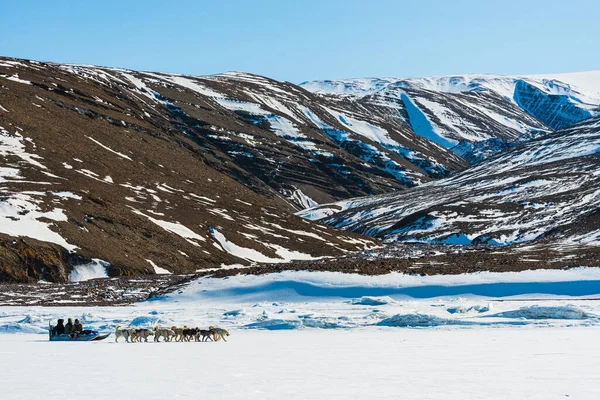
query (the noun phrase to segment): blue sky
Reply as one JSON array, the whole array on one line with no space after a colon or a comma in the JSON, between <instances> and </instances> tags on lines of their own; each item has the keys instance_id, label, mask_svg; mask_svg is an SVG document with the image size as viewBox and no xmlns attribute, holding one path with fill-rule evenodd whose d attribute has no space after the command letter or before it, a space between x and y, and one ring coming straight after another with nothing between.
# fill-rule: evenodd
<instances>
[{"instance_id":1,"label":"blue sky","mask_svg":"<svg viewBox=\"0 0 600 400\"><path fill-rule=\"evenodd\" d=\"M262 0L166 1L150 0L54 1L5 0L1 6L0 55L48 61L94 64L143 70L201 75L227 71L246 71L296 83L306 80L382 76L406 77L477 72L484 73L517 74L582 71L600 69L600 54L598 50L600 1L584 0L557 1L553 0L447 0L394 1L378 0Z\"/></svg>"}]
</instances>

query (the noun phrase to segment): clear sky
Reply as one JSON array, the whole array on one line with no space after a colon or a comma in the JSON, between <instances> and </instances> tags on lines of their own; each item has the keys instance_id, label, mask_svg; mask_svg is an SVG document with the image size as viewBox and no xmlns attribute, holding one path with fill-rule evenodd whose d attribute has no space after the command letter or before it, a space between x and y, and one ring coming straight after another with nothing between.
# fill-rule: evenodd
<instances>
[{"instance_id":1,"label":"clear sky","mask_svg":"<svg viewBox=\"0 0 600 400\"><path fill-rule=\"evenodd\" d=\"M599 41L600 37L600 0L362 0L199 0L195 1L175 0L94 0L62 1L0 0L0 55L48 61L102 65L135 69L201 75L227 71L246 71L296 83L308 80L382 76L405 77L465 73L529 74L533 73L570 72L600 69Z\"/></svg>"}]
</instances>

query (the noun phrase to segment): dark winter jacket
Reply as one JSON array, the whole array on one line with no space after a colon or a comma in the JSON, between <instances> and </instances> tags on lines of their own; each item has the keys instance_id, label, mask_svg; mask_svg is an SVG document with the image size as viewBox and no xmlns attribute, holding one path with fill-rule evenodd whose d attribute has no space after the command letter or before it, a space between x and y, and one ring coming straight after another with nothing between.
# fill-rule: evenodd
<instances>
[{"instance_id":1,"label":"dark winter jacket","mask_svg":"<svg viewBox=\"0 0 600 400\"><path fill-rule=\"evenodd\" d=\"M54 326L53 332L55 335L59 335L64 333L65 329L65 327L63 324L62 320L61 319L55 327Z\"/></svg>"},{"instance_id":2,"label":"dark winter jacket","mask_svg":"<svg viewBox=\"0 0 600 400\"><path fill-rule=\"evenodd\" d=\"M73 331L73 324L70 320L64 327L64 333L67 334L71 334Z\"/></svg>"},{"instance_id":3,"label":"dark winter jacket","mask_svg":"<svg viewBox=\"0 0 600 400\"><path fill-rule=\"evenodd\" d=\"M77 322L73 324L72 332L75 333L75 332L79 332L83 331L83 327L81 323L77 323Z\"/></svg>"}]
</instances>

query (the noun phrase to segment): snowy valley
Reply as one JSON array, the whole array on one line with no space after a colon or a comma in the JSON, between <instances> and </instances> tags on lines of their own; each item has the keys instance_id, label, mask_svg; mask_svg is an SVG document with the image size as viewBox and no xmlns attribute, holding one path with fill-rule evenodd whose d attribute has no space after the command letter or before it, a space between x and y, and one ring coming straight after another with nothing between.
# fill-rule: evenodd
<instances>
[{"instance_id":1,"label":"snowy valley","mask_svg":"<svg viewBox=\"0 0 600 400\"><path fill-rule=\"evenodd\" d=\"M4 1L0 13L0 400L497 400L600 400L600 53L594 50L600 33L600 2L590 0L556 1L343 1Z\"/></svg>"},{"instance_id":2,"label":"snowy valley","mask_svg":"<svg viewBox=\"0 0 600 400\"><path fill-rule=\"evenodd\" d=\"M0 350L4 360L15 366L2 376L12 382L5 394L12 399L26 399L43 387L46 396L58 396L62 389L52 383L64 380L64 370L77 358L94 361L94 371L77 367L69 375L76 389L96 399L112 399L116 389L123 396L159 399L173 392L183 397L203 394L236 399L242 387L246 398L269 399L307 397L349 398L368 396L374 398L396 398L398 390L412 399L461 398L467 393L491 399L522 398L546 399L567 397L592 399L600 395L600 388L595 384L597 333L600 323L600 307L597 300L600 289L599 268L582 268L565 271L532 271L513 273L484 273L425 277L396 274L372 276L319 272L287 272L257 276L240 275L226 279L200 278L181 287L178 291L125 307L39 306L0 307ZM206 327L215 324L230 331L227 342L115 343L113 337L97 343L48 343L48 322L67 316L81 319L85 327L111 333L117 325L145 328L178 325ZM158 364L165 372L149 380L139 367ZM38 375L35 386L26 384L27 375ZM106 370L115 376L106 384ZM28 363L19 362L25 356Z\"/></svg>"},{"instance_id":3,"label":"snowy valley","mask_svg":"<svg viewBox=\"0 0 600 400\"><path fill-rule=\"evenodd\" d=\"M600 72L536 76L466 75L401 79L381 78L306 82L298 85L240 72L197 77L112 68L0 58L0 353L11 368L1 378L12 381L4 395L11 399L55 398L64 392L55 385L68 369L75 390L95 399L133 398L162 399L176 393L181 397L239 398L241 387L246 398L469 398L508 399L599 398L600 388L593 384L600 323L600 180ZM114 334L118 328L222 327L231 333L226 342L114 343L115 335L94 344L48 343L48 323L64 317L79 318L87 329ZM94 370L68 367L75 358L94 359ZM34 375L39 388L27 386Z\"/></svg>"}]
</instances>

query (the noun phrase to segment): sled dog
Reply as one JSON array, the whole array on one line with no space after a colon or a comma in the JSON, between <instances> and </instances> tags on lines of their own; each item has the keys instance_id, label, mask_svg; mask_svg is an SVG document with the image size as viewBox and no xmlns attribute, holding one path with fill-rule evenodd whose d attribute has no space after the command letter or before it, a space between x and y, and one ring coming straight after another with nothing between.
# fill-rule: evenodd
<instances>
[{"instance_id":1,"label":"sled dog","mask_svg":"<svg viewBox=\"0 0 600 400\"><path fill-rule=\"evenodd\" d=\"M135 333L135 329L129 328L122 328L122 326L121 325L117 325L115 329L115 342L117 342L120 337L124 338L126 342L130 342L129 339L132 338L132 340Z\"/></svg>"},{"instance_id":2,"label":"sled dog","mask_svg":"<svg viewBox=\"0 0 600 400\"><path fill-rule=\"evenodd\" d=\"M157 325L153 328L154 334L154 342L159 342L160 337L163 337L165 342L170 342L175 335L175 333L172 329L166 328L161 328Z\"/></svg>"},{"instance_id":3,"label":"sled dog","mask_svg":"<svg viewBox=\"0 0 600 400\"><path fill-rule=\"evenodd\" d=\"M154 335L154 331L146 328L139 328L135 330L135 334L132 338L133 343L134 342L142 342L142 339L144 342L148 342L148 337Z\"/></svg>"},{"instance_id":4,"label":"sled dog","mask_svg":"<svg viewBox=\"0 0 600 400\"><path fill-rule=\"evenodd\" d=\"M183 329L182 334L183 340L189 342L191 341L191 339L195 338L198 330L200 329L196 328L185 328L187 329Z\"/></svg>"},{"instance_id":5,"label":"sled dog","mask_svg":"<svg viewBox=\"0 0 600 400\"><path fill-rule=\"evenodd\" d=\"M208 340L209 338L212 342L213 340L211 336L212 336L212 334L210 330L207 330L199 329L197 333L196 334L196 341L201 341L203 342Z\"/></svg>"},{"instance_id":6,"label":"sled dog","mask_svg":"<svg viewBox=\"0 0 600 400\"><path fill-rule=\"evenodd\" d=\"M225 329L219 328L215 326L211 326L209 329L212 335L212 337L214 341L218 341L222 339L226 342L225 336L230 336L229 332Z\"/></svg>"},{"instance_id":7,"label":"sled dog","mask_svg":"<svg viewBox=\"0 0 600 400\"><path fill-rule=\"evenodd\" d=\"M187 325L185 325L182 327L172 326L171 329L175 334L174 339L176 341L183 341L184 337L183 335L183 331L186 329L188 329Z\"/></svg>"}]
</instances>

